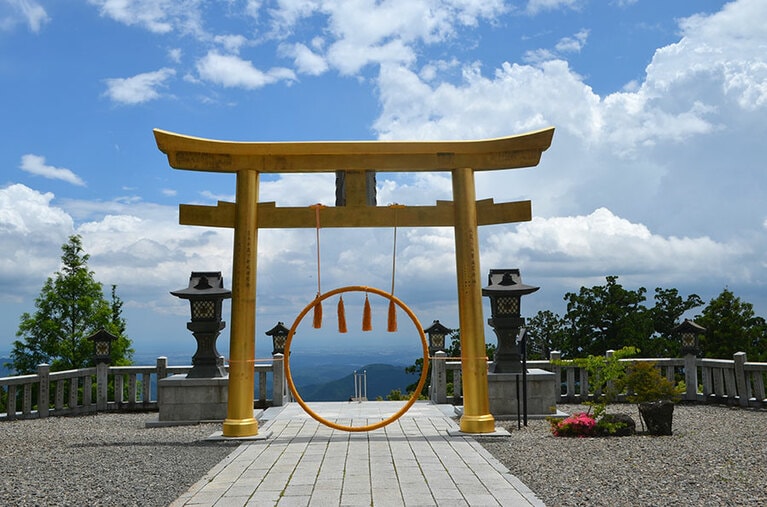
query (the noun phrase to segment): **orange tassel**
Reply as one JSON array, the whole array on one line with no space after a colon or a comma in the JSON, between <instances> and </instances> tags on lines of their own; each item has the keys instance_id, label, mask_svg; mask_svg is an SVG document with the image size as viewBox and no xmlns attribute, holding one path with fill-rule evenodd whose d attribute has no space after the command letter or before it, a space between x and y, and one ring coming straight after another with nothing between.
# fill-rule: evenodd
<instances>
[{"instance_id":1,"label":"orange tassel","mask_svg":"<svg viewBox=\"0 0 767 507\"><path fill-rule=\"evenodd\" d=\"M397 323L396 306L393 300L390 300L388 311L387 332L397 332Z\"/></svg>"},{"instance_id":2,"label":"orange tassel","mask_svg":"<svg viewBox=\"0 0 767 507\"><path fill-rule=\"evenodd\" d=\"M321 301L319 301L314 305L313 324L314 329L318 329L322 327L322 320L323 314ZM316 298L319 299L319 294Z\"/></svg>"},{"instance_id":3,"label":"orange tassel","mask_svg":"<svg viewBox=\"0 0 767 507\"><path fill-rule=\"evenodd\" d=\"M338 303L337 307L338 321L338 329L339 333L347 333L347 327L343 297L341 296Z\"/></svg>"},{"instance_id":4,"label":"orange tassel","mask_svg":"<svg viewBox=\"0 0 767 507\"><path fill-rule=\"evenodd\" d=\"M366 295L364 306L362 326L362 331L372 331L372 316L371 307L369 301L367 293Z\"/></svg>"}]
</instances>

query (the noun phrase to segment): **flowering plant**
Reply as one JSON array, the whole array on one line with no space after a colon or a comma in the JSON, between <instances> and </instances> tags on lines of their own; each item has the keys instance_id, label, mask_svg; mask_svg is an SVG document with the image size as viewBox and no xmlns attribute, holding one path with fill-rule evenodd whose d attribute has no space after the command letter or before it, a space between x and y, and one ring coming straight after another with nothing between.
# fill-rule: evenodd
<instances>
[{"instance_id":1,"label":"flowering plant","mask_svg":"<svg viewBox=\"0 0 767 507\"><path fill-rule=\"evenodd\" d=\"M597 435L597 423L594 417L587 413L581 412L572 415L564 419L559 420L552 418L549 419L551 430L554 436L571 437L578 437L583 438Z\"/></svg>"}]
</instances>

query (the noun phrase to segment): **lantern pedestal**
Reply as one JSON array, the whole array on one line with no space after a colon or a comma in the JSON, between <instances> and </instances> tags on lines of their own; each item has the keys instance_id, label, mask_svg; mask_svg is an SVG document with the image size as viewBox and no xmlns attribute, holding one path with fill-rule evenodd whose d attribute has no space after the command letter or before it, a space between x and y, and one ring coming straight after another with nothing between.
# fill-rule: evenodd
<instances>
[{"instance_id":1,"label":"lantern pedestal","mask_svg":"<svg viewBox=\"0 0 767 507\"><path fill-rule=\"evenodd\" d=\"M488 375L488 390L490 413L496 418L506 418L515 417L523 411L523 381L521 373L490 373ZM558 389L555 374L545 370L532 368L527 370L526 378L527 382L527 412L529 418L543 418L557 413L556 405ZM517 382L519 382L519 405L517 393Z\"/></svg>"},{"instance_id":2,"label":"lantern pedestal","mask_svg":"<svg viewBox=\"0 0 767 507\"><path fill-rule=\"evenodd\" d=\"M183 374L179 374L162 379L158 383L158 399L159 415L157 423L147 423L147 426L156 425L173 425L196 424L203 422L221 422L226 418L228 397L228 377L202 378L190 378Z\"/></svg>"}]
</instances>

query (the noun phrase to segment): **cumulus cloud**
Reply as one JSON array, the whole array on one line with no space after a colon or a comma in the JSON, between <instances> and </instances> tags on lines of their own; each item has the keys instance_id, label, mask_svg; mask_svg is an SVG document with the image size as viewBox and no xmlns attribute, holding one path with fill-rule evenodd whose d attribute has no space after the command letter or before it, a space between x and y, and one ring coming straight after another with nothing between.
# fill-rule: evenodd
<instances>
[{"instance_id":1,"label":"cumulus cloud","mask_svg":"<svg viewBox=\"0 0 767 507\"><path fill-rule=\"evenodd\" d=\"M13 184L0 189L0 241L3 245L3 254L0 258L0 283L5 287L13 287L13 290L4 290L0 296L0 301L17 302L33 297L44 281L45 273L51 273L57 269L60 256L59 247L74 230L73 218L59 208L51 205L55 195L51 193L42 193L21 184Z\"/></svg>"},{"instance_id":2,"label":"cumulus cloud","mask_svg":"<svg viewBox=\"0 0 767 507\"><path fill-rule=\"evenodd\" d=\"M79 186L85 186L85 182L71 170L47 165L45 157L33 154L24 154L21 159L20 168L24 171L31 174L44 177L48 179L52 179L64 181Z\"/></svg>"},{"instance_id":3,"label":"cumulus cloud","mask_svg":"<svg viewBox=\"0 0 767 507\"><path fill-rule=\"evenodd\" d=\"M281 81L291 81L296 79L293 71L287 68L275 67L265 72L255 67L251 62L234 55L227 55L212 51L197 62L197 68L200 78L227 87L239 87L247 89L255 89Z\"/></svg>"},{"instance_id":4,"label":"cumulus cloud","mask_svg":"<svg viewBox=\"0 0 767 507\"><path fill-rule=\"evenodd\" d=\"M164 87L169 79L175 75L175 70L170 68L163 68L156 71L139 74L135 76L127 78L110 78L105 80L107 87L105 94L112 100L119 103L131 105L138 104L158 99L161 95L158 89Z\"/></svg>"}]
</instances>

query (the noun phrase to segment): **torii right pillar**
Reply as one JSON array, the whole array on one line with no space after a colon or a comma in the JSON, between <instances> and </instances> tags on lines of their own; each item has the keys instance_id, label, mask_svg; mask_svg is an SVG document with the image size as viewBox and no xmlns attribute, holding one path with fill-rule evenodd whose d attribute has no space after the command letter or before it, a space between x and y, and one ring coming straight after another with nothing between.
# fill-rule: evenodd
<instances>
[{"instance_id":1,"label":"torii right pillar","mask_svg":"<svg viewBox=\"0 0 767 507\"><path fill-rule=\"evenodd\" d=\"M461 333L461 354L462 378L464 393L464 412L460 422L461 431L469 433L489 433L495 431L495 421L489 409L486 350L485 343L481 293L479 251L475 187L473 170L469 168L453 170L452 181L455 216L454 222L459 318Z\"/></svg>"}]
</instances>

